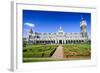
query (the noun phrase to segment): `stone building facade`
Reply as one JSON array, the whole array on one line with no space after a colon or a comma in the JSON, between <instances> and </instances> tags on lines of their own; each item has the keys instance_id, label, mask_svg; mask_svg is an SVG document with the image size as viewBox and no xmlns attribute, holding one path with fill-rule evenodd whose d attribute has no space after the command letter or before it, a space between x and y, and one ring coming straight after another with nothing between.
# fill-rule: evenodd
<instances>
[{"instance_id":1,"label":"stone building facade","mask_svg":"<svg viewBox=\"0 0 100 73\"><path fill-rule=\"evenodd\" d=\"M80 22L80 29L81 31L77 33L70 33L64 32L63 28L61 26L59 27L58 32L52 33L45 33L33 32L32 29L30 29L29 34L29 38L28 36L27 41L32 43L35 44L72 44L83 43L89 41L90 41L89 34L88 36L87 29L87 24L86 20L82 18Z\"/></svg>"}]
</instances>

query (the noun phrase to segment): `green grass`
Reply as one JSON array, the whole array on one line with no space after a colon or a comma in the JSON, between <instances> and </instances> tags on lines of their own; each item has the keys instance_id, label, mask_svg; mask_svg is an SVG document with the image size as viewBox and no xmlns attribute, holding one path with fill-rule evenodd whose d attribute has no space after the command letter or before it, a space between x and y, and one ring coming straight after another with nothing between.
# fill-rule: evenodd
<instances>
[{"instance_id":1,"label":"green grass","mask_svg":"<svg viewBox=\"0 0 100 73\"><path fill-rule=\"evenodd\" d=\"M24 63L29 62L43 62L56 61L66 61L79 60L87 60L91 58L89 57L82 57L78 58L64 58L60 59L48 58L23 58L23 62L26 62Z\"/></svg>"},{"instance_id":2,"label":"green grass","mask_svg":"<svg viewBox=\"0 0 100 73\"><path fill-rule=\"evenodd\" d=\"M46 45L42 44L35 45L37 44L33 45L31 44L30 46L29 44L27 45L23 48L23 62L37 62L52 61L57 61L72 60L79 60L90 59L91 57L91 45L89 44L68 44L62 45L64 48L64 58L62 59L56 59L50 58L53 54L58 46L59 45L47 45L45 44Z\"/></svg>"},{"instance_id":3,"label":"green grass","mask_svg":"<svg viewBox=\"0 0 100 73\"><path fill-rule=\"evenodd\" d=\"M42 57L48 57L52 56L52 55L56 49L57 45L27 45L27 46L23 48L23 57L26 58L42 58L40 57L44 58Z\"/></svg>"},{"instance_id":4,"label":"green grass","mask_svg":"<svg viewBox=\"0 0 100 73\"><path fill-rule=\"evenodd\" d=\"M23 61L26 62L38 62L51 61L59 61L57 59L47 58L24 58ZM59 60L61 60L60 58Z\"/></svg>"},{"instance_id":5,"label":"green grass","mask_svg":"<svg viewBox=\"0 0 100 73\"><path fill-rule=\"evenodd\" d=\"M64 49L64 53L65 57L72 56L90 56L91 54L91 46L88 44L71 44L67 45L63 45Z\"/></svg>"}]
</instances>

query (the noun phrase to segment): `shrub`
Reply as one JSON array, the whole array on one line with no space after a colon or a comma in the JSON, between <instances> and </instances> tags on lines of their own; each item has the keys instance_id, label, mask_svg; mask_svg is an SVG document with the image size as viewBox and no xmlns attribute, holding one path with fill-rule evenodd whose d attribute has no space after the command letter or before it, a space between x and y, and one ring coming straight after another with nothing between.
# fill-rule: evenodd
<instances>
[{"instance_id":1,"label":"shrub","mask_svg":"<svg viewBox=\"0 0 100 73\"><path fill-rule=\"evenodd\" d=\"M64 53L66 57L71 56L90 56L91 54L91 46L88 44L71 44L67 45L63 45L64 49Z\"/></svg>"},{"instance_id":2,"label":"shrub","mask_svg":"<svg viewBox=\"0 0 100 73\"><path fill-rule=\"evenodd\" d=\"M48 57L52 56L53 52L54 54L55 48L58 46L56 45L26 45L28 46L24 47L23 52L23 57L28 57L26 58L30 57L28 58L37 57ZM28 51L25 51L26 50Z\"/></svg>"}]
</instances>

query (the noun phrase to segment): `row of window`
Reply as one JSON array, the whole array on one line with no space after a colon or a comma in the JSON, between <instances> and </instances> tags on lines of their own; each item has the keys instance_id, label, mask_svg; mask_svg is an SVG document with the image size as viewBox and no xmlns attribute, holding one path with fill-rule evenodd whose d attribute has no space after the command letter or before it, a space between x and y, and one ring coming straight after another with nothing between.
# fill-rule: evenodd
<instances>
[{"instance_id":1,"label":"row of window","mask_svg":"<svg viewBox=\"0 0 100 73\"><path fill-rule=\"evenodd\" d=\"M84 38L81 36L57 36L59 37L53 36L34 36L30 38L48 38L46 39L53 38Z\"/></svg>"}]
</instances>

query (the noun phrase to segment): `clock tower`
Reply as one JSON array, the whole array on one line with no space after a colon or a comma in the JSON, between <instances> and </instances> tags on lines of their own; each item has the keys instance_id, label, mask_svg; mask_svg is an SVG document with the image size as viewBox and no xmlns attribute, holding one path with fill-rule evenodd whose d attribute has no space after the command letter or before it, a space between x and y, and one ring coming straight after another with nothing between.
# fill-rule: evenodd
<instances>
[{"instance_id":1,"label":"clock tower","mask_svg":"<svg viewBox=\"0 0 100 73\"><path fill-rule=\"evenodd\" d=\"M81 18L80 26L82 37L87 37L87 23L85 19L83 18Z\"/></svg>"}]
</instances>

